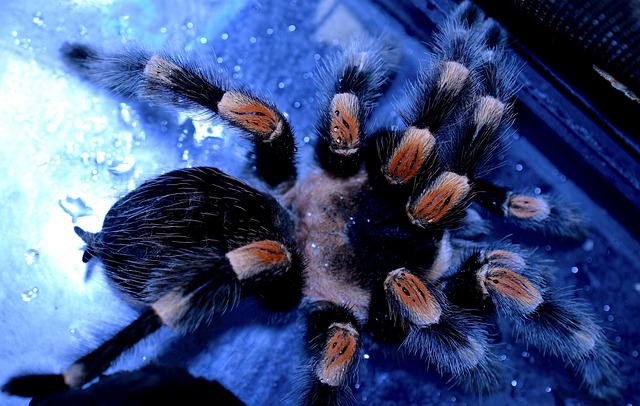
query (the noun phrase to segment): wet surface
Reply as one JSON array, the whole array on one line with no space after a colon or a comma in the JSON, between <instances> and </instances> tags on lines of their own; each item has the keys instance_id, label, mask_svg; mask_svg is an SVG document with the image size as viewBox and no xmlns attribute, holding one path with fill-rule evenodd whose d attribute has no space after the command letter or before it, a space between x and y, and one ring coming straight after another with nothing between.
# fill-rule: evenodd
<instances>
[{"instance_id":1,"label":"wet surface","mask_svg":"<svg viewBox=\"0 0 640 406\"><path fill-rule=\"evenodd\" d=\"M81 260L82 241L73 233L73 225L97 232L108 208L116 199L154 175L183 166L214 165L236 176L251 180L251 168L246 166L247 146L236 133L215 123L196 122L176 114L109 95L76 77L63 63L57 51L65 41L79 41L102 47L114 47L133 40L151 46L164 46L202 54L227 70L232 81L242 81L273 100L294 124L303 173L312 164L311 157L316 118L315 69L340 41L358 32L387 32L397 37L404 50L402 67L373 118L378 125L400 123L392 106L402 100L403 82L414 77L420 62L427 60L423 43L406 35L401 26L373 5L355 1L289 2L159 1L58 1L9 2L0 14L0 61L2 139L0 229L3 236L0 281L0 325L0 382L17 373L58 372L135 317L135 313L108 287L98 267L86 267ZM510 148L495 176L499 182L530 193L552 193L579 207L590 221L586 238L578 243L546 238L495 221L491 239L498 240L508 236L512 241L537 248L538 253L554 261L557 285L571 290L586 301L621 355L620 373L630 385L618 404L639 404L639 395L634 383L640 381L640 335L635 321L640 308L640 245L628 231L638 224L617 221L625 214L606 212L599 203L608 197L582 191L559 167L580 166L581 162L553 162L532 138L539 130L533 113L520 110ZM301 355L302 324L295 313L273 316L249 301L232 314L191 336L175 337L164 328L124 356L110 371L139 368L151 361L187 368L194 375L218 380L250 405L279 403L290 394ZM577 389L580 385L562 362L516 342L505 322L495 350L504 364L502 380L493 397L482 399L454 388L418 360L393 353L369 341L365 343L354 393L358 402L369 404L597 405ZM0 404L27 405L27 400L0 395Z\"/></svg>"}]
</instances>

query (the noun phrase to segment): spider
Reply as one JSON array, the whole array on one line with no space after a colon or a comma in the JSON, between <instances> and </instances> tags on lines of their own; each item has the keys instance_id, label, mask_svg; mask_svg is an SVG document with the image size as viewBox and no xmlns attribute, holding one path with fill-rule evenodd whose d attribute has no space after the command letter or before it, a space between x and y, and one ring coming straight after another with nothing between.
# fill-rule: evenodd
<instances>
[{"instance_id":1,"label":"spider","mask_svg":"<svg viewBox=\"0 0 640 406\"><path fill-rule=\"evenodd\" d=\"M123 352L164 325L180 333L190 333L224 313L232 312L242 297L255 296L274 311L299 305L306 321L306 357L303 361L298 403L348 403L353 401L351 391L365 334L383 344L418 357L464 388L483 393L498 385L498 361L491 349L497 316L507 317L523 341L559 356L574 368L587 391L597 399L615 399L622 385L616 372L617 357L595 320L578 300L554 288L550 268L533 252L503 240L485 245L468 239L484 226L470 205L475 204L526 229L562 237L580 238L582 222L572 208L548 196L521 194L487 180L511 124L517 69L504 52L506 37L501 28L468 1L456 8L435 39L434 58L407 87L408 105L398 109L405 126L366 133L367 121L378 97L392 77L400 54L390 38L357 39L319 69L320 108L315 149L317 169L298 177L293 132L287 120L274 104L245 87L231 87L219 71L175 55L135 47L110 53L79 44L66 44L61 52L84 77L118 94L221 121L242 131L254 147L256 175L270 186L269 194L211 167L180 168L149 180L114 204L106 216L101 231L94 233L74 228L86 245L82 261L99 260L112 283L129 302L144 309L135 321L60 374L16 376L2 388L9 393L32 397L80 387L98 377Z\"/></svg>"}]
</instances>

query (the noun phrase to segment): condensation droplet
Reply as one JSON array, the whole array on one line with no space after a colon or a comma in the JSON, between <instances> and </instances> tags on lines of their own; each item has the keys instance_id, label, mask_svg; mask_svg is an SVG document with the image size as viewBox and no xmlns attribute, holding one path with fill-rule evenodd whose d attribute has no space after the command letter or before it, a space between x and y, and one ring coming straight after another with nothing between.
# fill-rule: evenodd
<instances>
[{"instance_id":1,"label":"condensation droplet","mask_svg":"<svg viewBox=\"0 0 640 406\"><path fill-rule=\"evenodd\" d=\"M67 195L64 199L59 199L59 204L62 209L68 214L72 217L72 222L75 223L79 217L87 216L92 213L92 208L86 205L86 203L80 198L74 198Z\"/></svg>"},{"instance_id":2,"label":"condensation droplet","mask_svg":"<svg viewBox=\"0 0 640 406\"><path fill-rule=\"evenodd\" d=\"M113 174L118 175L124 174L130 172L134 167L136 162L134 157L125 157L121 162L113 165L108 168L108 171Z\"/></svg>"},{"instance_id":3,"label":"condensation droplet","mask_svg":"<svg viewBox=\"0 0 640 406\"><path fill-rule=\"evenodd\" d=\"M39 252L34 249L30 249L26 251L24 255L27 265L33 265L38 262L39 256Z\"/></svg>"},{"instance_id":4,"label":"condensation droplet","mask_svg":"<svg viewBox=\"0 0 640 406\"><path fill-rule=\"evenodd\" d=\"M588 239L583 243L582 248L583 250L588 252L593 250L594 248L595 243L594 242L592 239Z\"/></svg>"},{"instance_id":5,"label":"condensation droplet","mask_svg":"<svg viewBox=\"0 0 640 406\"><path fill-rule=\"evenodd\" d=\"M37 287L35 287L21 294L21 296L23 301L25 302L29 302L37 297L39 290Z\"/></svg>"}]
</instances>

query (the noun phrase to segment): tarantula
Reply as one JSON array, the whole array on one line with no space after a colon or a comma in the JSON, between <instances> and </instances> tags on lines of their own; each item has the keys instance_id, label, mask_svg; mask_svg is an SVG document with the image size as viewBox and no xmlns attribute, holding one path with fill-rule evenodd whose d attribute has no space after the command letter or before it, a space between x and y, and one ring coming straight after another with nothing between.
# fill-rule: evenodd
<instances>
[{"instance_id":1,"label":"tarantula","mask_svg":"<svg viewBox=\"0 0 640 406\"><path fill-rule=\"evenodd\" d=\"M274 310L301 306L307 325L301 403L347 403L352 400L350 386L356 373L363 334L417 356L465 388L484 393L497 385L497 360L491 351L491 329L498 314L510 319L522 340L559 356L573 366L589 393L598 399L615 399L622 384L616 372L617 357L595 320L574 297L554 290L547 266L531 252L504 241L487 245L460 241L478 224L470 205L474 203L527 229L576 239L581 233L581 221L571 208L543 195L527 196L486 181L511 124L517 67L505 56L506 33L475 6L464 1L440 29L433 46L435 58L408 87L409 105L399 111L405 125L404 129L384 128L366 135L366 121L380 93L393 74L399 53L389 38L357 39L320 69L321 105L315 149L318 167L298 180L292 127L274 104L247 89L230 87L221 72L169 53L158 53L135 47L111 53L80 44L66 44L61 52L84 77L119 94L221 121L242 131L254 146L256 174L271 186L272 194L262 192L212 167L181 168L149 180L117 201L106 215L101 232L93 233L74 228L86 245L82 261L100 260L109 279L128 301L145 309L136 320L60 374L15 376L2 389L20 396L38 396L81 386L99 376L124 351L164 325L186 334L221 314L232 311L242 296L254 295Z\"/></svg>"}]
</instances>

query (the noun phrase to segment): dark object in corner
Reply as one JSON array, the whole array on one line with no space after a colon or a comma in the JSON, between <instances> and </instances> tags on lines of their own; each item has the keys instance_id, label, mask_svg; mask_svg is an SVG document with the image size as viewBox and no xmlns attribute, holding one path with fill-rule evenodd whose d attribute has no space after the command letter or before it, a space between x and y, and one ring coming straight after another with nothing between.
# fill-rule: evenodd
<instances>
[{"instance_id":1,"label":"dark object in corner","mask_svg":"<svg viewBox=\"0 0 640 406\"><path fill-rule=\"evenodd\" d=\"M59 406L78 405L109 406L113 405L126 406L196 404L245 405L236 396L218 382L194 377L182 368L150 365L140 370L116 373L112 375L104 376L96 383L84 389L71 389L45 398L35 398L31 401L30 406Z\"/></svg>"}]
</instances>

